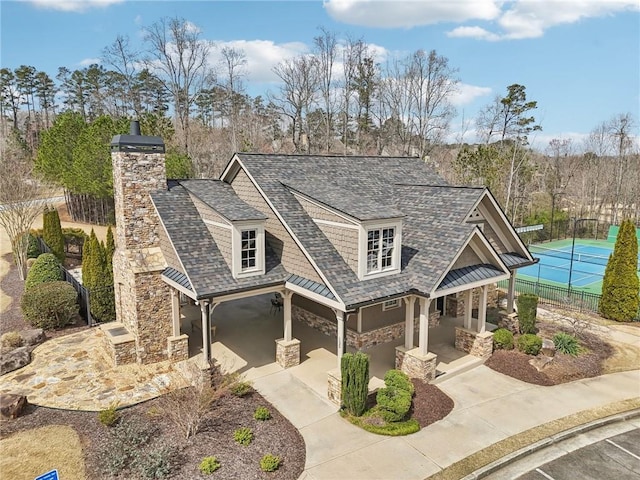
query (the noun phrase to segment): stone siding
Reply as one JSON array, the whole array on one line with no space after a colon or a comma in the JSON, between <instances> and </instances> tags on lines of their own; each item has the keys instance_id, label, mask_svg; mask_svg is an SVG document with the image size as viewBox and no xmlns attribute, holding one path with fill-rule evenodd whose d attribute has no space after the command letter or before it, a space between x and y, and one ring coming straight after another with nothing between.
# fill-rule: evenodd
<instances>
[{"instance_id":1,"label":"stone siding","mask_svg":"<svg viewBox=\"0 0 640 480\"><path fill-rule=\"evenodd\" d=\"M505 312L500 312L500 316L498 322L498 327L507 329L514 334L519 333L519 319L517 313L508 314Z\"/></svg>"},{"instance_id":2,"label":"stone siding","mask_svg":"<svg viewBox=\"0 0 640 480\"><path fill-rule=\"evenodd\" d=\"M480 358L486 359L491 356L493 349L493 334L490 332L485 332L479 333L460 327L456 327L455 348Z\"/></svg>"},{"instance_id":3,"label":"stone siding","mask_svg":"<svg viewBox=\"0 0 640 480\"><path fill-rule=\"evenodd\" d=\"M267 216L265 227L267 240L284 267L289 272L314 281L324 284L324 282L291 236L244 171L241 168L231 184L238 197Z\"/></svg>"},{"instance_id":4,"label":"stone siding","mask_svg":"<svg viewBox=\"0 0 640 480\"><path fill-rule=\"evenodd\" d=\"M166 189L165 154L157 153L123 152L112 152L114 188L115 217L117 221L115 242L122 249L134 249L154 247L159 246L159 220L148 192Z\"/></svg>"},{"instance_id":5,"label":"stone siding","mask_svg":"<svg viewBox=\"0 0 640 480\"><path fill-rule=\"evenodd\" d=\"M432 381L436 375L436 367L437 355L430 352L423 356L419 354L417 348L408 350L403 347L396 347L396 353L395 368L400 370L407 374L410 378L416 378L428 382Z\"/></svg>"},{"instance_id":6,"label":"stone siding","mask_svg":"<svg viewBox=\"0 0 640 480\"><path fill-rule=\"evenodd\" d=\"M447 305L446 311L449 316L464 317L464 305L465 291L450 295L448 295L446 299ZM489 284L487 294L487 304L488 308L495 308L498 304L498 292L496 284ZM480 289L474 287L472 295L472 309L478 309L480 294Z\"/></svg>"},{"instance_id":7,"label":"stone siding","mask_svg":"<svg viewBox=\"0 0 640 480\"><path fill-rule=\"evenodd\" d=\"M100 325L100 330L103 343L108 355L115 366L136 363L137 359L137 353L135 339L121 323L113 322Z\"/></svg>"},{"instance_id":8,"label":"stone siding","mask_svg":"<svg viewBox=\"0 0 640 480\"><path fill-rule=\"evenodd\" d=\"M181 361L189 359L189 353L188 344L189 336L185 334L184 335L168 337L167 342L168 358L173 361Z\"/></svg>"},{"instance_id":9,"label":"stone siding","mask_svg":"<svg viewBox=\"0 0 640 480\"><path fill-rule=\"evenodd\" d=\"M286 341L283 339L278 339L276 342L276 362L283 368L289 368L300 364L300 341L296 339L292 339L291 341Z\"/></svg>"},{"instance_id":10,"label":"stone siding","mask_svg":"<svg viewBox=\"0 0 640 480\"><path fill-rule=\"evenodd\" d=\"M336 369L328 372L328 399L335 404L339 406L341 405L341 388L342 386L341 373L339 369Z\"/></svg>"}]
</instances>

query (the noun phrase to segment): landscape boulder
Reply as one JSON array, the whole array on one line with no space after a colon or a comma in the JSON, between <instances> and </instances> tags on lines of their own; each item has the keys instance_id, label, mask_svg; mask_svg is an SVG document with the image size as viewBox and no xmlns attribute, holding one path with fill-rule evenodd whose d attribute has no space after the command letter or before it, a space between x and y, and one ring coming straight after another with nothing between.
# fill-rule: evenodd
<instances>
[{"instance_id":1,"label":"landscape boulder","mask_svg":"<svg viewBox=\"0 0 640 480\"><path fill-rule=\"evenodd\" d=\"M27 405L27 400L26 396L14 394L0 394L0 416L4 419L14 419L20 416Z\"/></svg>"},{"instance_id":2,"label":"landscape boulder","mask_svg":"<svg viewBox=\"0 0 640 480\"><path fill-rule=\"evenodd\" d=\"M547 357L554 357L556 352L556 348L553 341L548 339L543 339L542 344L541 351L542 355L546 356Z\"/></svg>"},{"instance_id":3,"label":"landscape boulder","mask_svg":"<svg viewBox=\"0 0 640 480\"><path fill-rule=\"evenodd\" d=\"M7 352L3 352L0 358L0 376L18 369L30 363L31 359L31 353L29 347L19 347Z\"/></svg>"},{"instance_id":4,"label":"landscape boulder","mask_svg":"<svg viewBox=\"0 0 640 480\"><path fill-rule=\"evenodd\" d=\"M46 337L43 329L39 328L35 329L24 330L19 332L23 340L23 344L26 346L34 346L39 344L45 341Z\"/></svg>"}]
</instances>

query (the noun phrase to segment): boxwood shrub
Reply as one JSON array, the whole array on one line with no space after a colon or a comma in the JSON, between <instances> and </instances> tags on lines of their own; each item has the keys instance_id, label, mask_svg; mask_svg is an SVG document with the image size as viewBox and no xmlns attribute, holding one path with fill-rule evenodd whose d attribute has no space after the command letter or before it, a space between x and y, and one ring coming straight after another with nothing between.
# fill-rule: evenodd
<instances>
[{"instance_id":1,"label":"boxwood shrub","mask_svg":"<svg viewBox=\"0 0 640 480\"><path fill-rule=\"evenodd\" d=\"M25 318L33 327L47 330L52 329L61 328L70 323L78 313L77 294L73 286L66 282L62 281L52 281L43 283L34 284L30 289L26 290L22 298L21 305L22 311Z\"/></svg>"},{"instance_id":2,"label":"boxwood shrub","mask_svg":"<svg viewBox=\"0 0 640 480\"><path fill-rule=\"evenodd\" d=\"M407 374L399 370L395 369L392 369L387 371L384 377L384 382L387 387L395 387L406 391L410 394L413 395L415 389L413 384Z\"/></svg>"},{"instance_id":3,"label":"boxwood shrub","mask_svg":"<svg viewBox=\"0 0 640 480\"><path fill-rule=\"evenodd\" d=\"M518 339L518 349L522 352L534 356L538 354L542 346L542 339L534 334L522 334Z\"/></svg>"},{"instance_id":4,"label":"boxwood shrub","mask_svg":"<svg viewBox=\"0 0 640 480\"><path fill-rule=\"evenodd\" d=\"M380 408L382 417L389 422L394 422L403 420L411 408L411 402L412 396L408 391L395 387L388 386L379 390L376 397L377 405Z\"/></svg>"},{"instance_id":5,"label":"boxwood shrub","mask_svg":"<svg viewBox=\"0 0 640 480\"><path fill-rule=\"evenodd\" d=\"M493 332L493 341L495 349L501 349L510 350L514 348L514 337L512 332L504 328L499 328Z\"/></svg>"},{"instance_id":6,"label":"boxwood shrub","mask_svg":"<svg viewBox=\"0 0 640 480\"><path fill-rule=\"evenodd\" d=\"M45 253L38 256L38 257L29 271L25 281L25 292L34 286L41 283L59 281L63 279L63 275L58 261L55 255L49 253Z\"/></svg>"}]
</instances>

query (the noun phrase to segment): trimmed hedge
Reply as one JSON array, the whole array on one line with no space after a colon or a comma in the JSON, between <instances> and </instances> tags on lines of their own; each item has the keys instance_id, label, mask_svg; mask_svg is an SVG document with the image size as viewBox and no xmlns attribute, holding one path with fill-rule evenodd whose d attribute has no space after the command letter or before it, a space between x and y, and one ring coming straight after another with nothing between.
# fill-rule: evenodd
<instances>
[{"instance_id":1,"label":"trimmed hedge","mask_svg":"<svg viewBox=\"0 0 640 480\"><path fill-rule=\"evenodd\" d=\"M534 334L522 334L518 339L518 349L522 352L534 356L538 354L542 347L542 339Z\"/></svg>"},{"instance_id":2,"label":"trimmed hedge","mask_svg":"<svg viewBox=\"0 0 640 480\"><path fill-rule=\"evenodd\" d=\"M404 419L411 408L412 396L408 391L395 387L388 386L379 390L376 397L377 405L384 420L391 422L396 422Z\"/></svg>"},{"instance_id":3,"label":"trimmed hedge","mask_svg":"<svg viewBox=\"0 0 640 480\"><path fill-rule=\"evenodd\" d=\"M494 349L499 349L510 350L514 348L514 337L512 332L504 328L499 328L493 332L493 337Z\"/></svg>"},{"instance_id":4,"label":"trimmed hedge","mask_svg":"<svg viewBox=\"0 0 640 480\"><path fill-rule=\"evenodd\" d=\"M63 274L60 268L60 264L55 255L49 253L45 253L38 256L38 257L28 273L25 282L25 291L27 291L36 285L41 283L59 281L63 279Z\"/></svg>"},{"instance_id":5,"label":"trimmed hedge","mask_svg":"<svg viewBox=\"0 0 640 480\"><path fill-rule=\"evenodd\" d=\"M33 327L40 328L47 330L52 329L61 328L70 323L73 318L78 314L77 294L73 286L66 282L62 281L52 281L33 285L29 290L26 290L22 298L21 305L22 311L25 318Z\"/></svg>"},{"instance_id":6,"label":"trimmed hedge","mask_svg":"<svg viewBox=\"0 0 640 480\"><path fill-rule=\"evenodd\" d=\"M395 369L390 369L392 370L387 371L384 377L384 382L387 387L395 387L407 391L411 395L413 395L415 390L414 386L407 374L399 370Z\"/></svg>"},{"instance_id":7,"label":"trimmed hedge","mask_svg":"<svg viewBox=\"0 0 640 480\"><path fill-rule=\"evenodd\" d=\"M535 325L536 321L538 300L538 296L534 294L524 293L519 295L517 299L518 311L518 316L520 328L520 333L525 334L536 334L536 329Z\"/></svg>"}]
</instances>

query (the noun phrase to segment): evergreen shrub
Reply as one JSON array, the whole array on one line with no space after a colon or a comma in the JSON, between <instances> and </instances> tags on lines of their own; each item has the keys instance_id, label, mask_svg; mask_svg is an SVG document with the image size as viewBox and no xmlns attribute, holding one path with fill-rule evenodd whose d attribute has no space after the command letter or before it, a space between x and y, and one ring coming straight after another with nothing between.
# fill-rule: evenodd
<instances>
[{"instance_id":1,"label":"evergreen shrub","mask_svg":"<svg viewBox=\"0 0 640 480\"><path fill-rule=\"evenodd\" d=\"M518 339L518 349L522 352L534 356L538 354L542 347L542 339L534 334L522 334Z\"/></svg>"},{"instance_id":2,"label":"evergreen shrub","mask_svg":"<svg viewBox=\"0 0 640 480\"><path fill-rule=\"evenodd\" d=\"M260 461L260 465L261 469L265 472L271 472L276 471L279 467L281 462L281 458L277 456L270 454L265 454Z\"/></svg>"},{"instance_id":3,"label":"evergreen shrub","mask_svg":"<svg viewBox=\"0 0 640 480\"><path fill-rule=\"evenodd\" d=\"M379 390L378 390L376 398L377 405L384 420L391 422L395 422L403 420L411 408L411 394L407 391L396 387L388 386Z\"/></svg>"},{"instance_id":4,"label":"evergreen shrub","mask_svg":"<svg viewBox=\"0 0 640 480\"><path fill-rule=\"evenodd\" d=\"M346 353L341 357L341 376L342 384L341 388L342 404L351 415L360 416L365 412L368 393L369 373L369 356L361 352L354 353L356 354Z\"/></svg>"},{"instance_id":5,"label":"evergreen shrub","mask_svg":"<svg viewBox=\"0 0 640 480\"><path fill-rule=\"evenodd\" d=\"M557 351L566 354L573 356L577 356L580 350L580 346L577 338L571 335L567 334L563 332L559 332L553 336L553 342L555 346Z\"/></svg>"},{"instance_id":6,"label":"evergreen shrub","mask_svg":"<svg viewBox=\"0 0 640 480\"><path fill-rule=\"evenodd\" d=\"M534 294L525 293L519 295L517 299L518 311L518 316L520 328L520 333L525 334L536 334L536 329L535 325L536 321L538 300L538 296Z\"/></svg>"},{"instance_id":7,"label":"evergreen shrub","mask_svg":"<svg viewBox=\"0 0 640 480\"><path fill-rule=\"evenodd\" d=\"M415 390L414 386L408 375L401 371L396 369L392 369L387 371L384 377L384 382L387 387L395 387L407 391L411 395L413 395Z\"/></svg>"},{"instance_id":8,"label":"evergreen shrub","mask_svg":"<svg viewBox=\"0 0 640 480\"><path fill-rule=\"evenodd\" d=\"M221 467L221 463L217 459L215 456L210 456L203 458L199 466L200 471L204 474L212 474Z\"/></svg>"},{"instance_id":9,"label":"evergreen shrub","mask_svg":"<svg viewBox=\"0 0 640 480\"><path fill-rule=\"evenodd\" d=\"M48 253L39 255L28 273L25 282L25 292L29 290L34 286L41 283L59 281L63 279L63 274L60 268L60 264L55 255Z\"/></svg>"},{"instance_id":10,"label":"evergreen shrub","mask_svg":"<svg viewBox=\"0 0 640 480\"><path fill-rule=\"evenodd\" d=\"M512 332L504 328L499 328L493 332L493 341L495 349L499 349L510 350L514 348L514 337Z\"/></svg>"},{"instance_id":11,"label":"evergreen shrub","mask_svg":"<svg viewBox=\"0 0 640 480\"><path fill-rule=\"evenodd\" d=\"M61 328L71 323L78 313L77 294L73 286L66 282L62 281L52 281L34 285L25 292L22 298L21 306L24 317L31 326L47 330Z\"/></svg>"}]
</instances>

